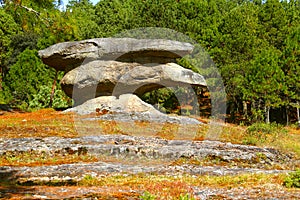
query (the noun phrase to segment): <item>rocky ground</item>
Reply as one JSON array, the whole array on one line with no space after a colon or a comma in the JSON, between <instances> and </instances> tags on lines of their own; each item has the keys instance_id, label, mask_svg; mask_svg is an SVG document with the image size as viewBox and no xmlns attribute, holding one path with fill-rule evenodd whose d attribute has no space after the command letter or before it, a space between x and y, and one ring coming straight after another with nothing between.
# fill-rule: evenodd
<instances>
[{"instance_id":1,"label":"rocky ground","mask_svg":"<svg viewBox=\"0 0 300 200\"><path fill-rule=\"evenodd\" d=\"M54 156L61 155L74 155L93 156L98 159L93 162L81 162L66 164L39 165L33 166L0 166L0 177L2 185L0 189L0 197L5 198L38 199L60 199L75 198L98 199L138 199L144 191L129 187L121 188L105 185L87 187L77 183L88 177L92 179L114 176L156 175L173 176L196 176L213 175L220 176L244 174L281 174L288 173L299 161L294 159L292 155L285 154L271 148L265 148L212 141L168 140L150 137L138 137L122 135L101 135L97 136L88 136L72 138L53 137L35 138L22 138L0 139L0 156L18 157L21 154L29 154ZM211 187L203 185L189 185L189 190L196 199L300 199L300 190L289 190L277 184L262 184L254 188L247 188L242 185L237 187Z\"/></svg>"}]
</instances>

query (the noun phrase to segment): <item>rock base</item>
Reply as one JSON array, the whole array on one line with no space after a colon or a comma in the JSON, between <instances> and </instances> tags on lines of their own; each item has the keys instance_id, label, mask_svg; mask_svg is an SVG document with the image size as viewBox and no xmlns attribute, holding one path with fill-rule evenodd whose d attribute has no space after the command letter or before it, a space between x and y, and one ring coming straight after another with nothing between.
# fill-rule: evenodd
<instances>
[{"instance_id":1,"label":"rock base","mask_svg":"<svg viewBox=\"0 0 300 200\"><path fill-rule=\"evenodd\" d=\"M114 96L104 96L96 98L89 100L82 104L78 106L69 109L63 112L72 112L76 113L80 115L89 115L87 119L96 120L96 119L103 120L111 120L127 122L130 121L140 121L151 122L168 123L191 124L202 124L201 122L195 119L187 117L181 116L170 116L161 112L157 110L151 105L143 101L135 95L131 94L123 94L117 98ZM90 117L90 113L91 114L95 114L95 117Z\"/></svg>"}]
</instances>

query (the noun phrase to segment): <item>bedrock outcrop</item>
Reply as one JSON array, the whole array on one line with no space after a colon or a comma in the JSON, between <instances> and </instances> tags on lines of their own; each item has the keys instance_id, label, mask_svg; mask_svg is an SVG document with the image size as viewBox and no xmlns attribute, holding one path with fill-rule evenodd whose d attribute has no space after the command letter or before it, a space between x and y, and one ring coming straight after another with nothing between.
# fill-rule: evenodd
<instances>
[{"instance_id":1,"label":"bedrock outcrop","mask_svg":"<svg viewBox=\"0 0 300 200\"><path fill-rule=\"evenodd\" d=\"M87 101L82 104L67 110L64 112L72 112L77 113L81 115L85 115L94 114L95 118L92 117L88 119L93 119L123 121L123 122L130 121L143 121L152 122L167 123L190 124L202 124L201 122L195 119L183 116L170 116L163 113L155 109L152 105L145 102L135 95L131 94L123 94L117 98L114 96L104 96L95 98Z\"/></svg>"}]
</instances>

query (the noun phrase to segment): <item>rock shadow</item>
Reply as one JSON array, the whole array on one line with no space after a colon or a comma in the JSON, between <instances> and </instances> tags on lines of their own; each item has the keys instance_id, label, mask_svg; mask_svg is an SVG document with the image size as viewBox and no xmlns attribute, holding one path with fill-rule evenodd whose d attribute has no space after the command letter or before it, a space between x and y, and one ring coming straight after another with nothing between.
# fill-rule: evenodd
<instances>
[{"instance_id":1,"label":"rock shadow","mask_svg":"<svg viewBox=\"0 0 300 200\"><path fill-rule=\"evenodd\" d=\"M0 199L4 199L13 198L17 196L25 196L30 195L34 193L32 188L27 187L19 185L18 182L16 174L18 172L15 170L7 170L7 168L5 167L0 167Z\"/></svg>"}]
</instances>

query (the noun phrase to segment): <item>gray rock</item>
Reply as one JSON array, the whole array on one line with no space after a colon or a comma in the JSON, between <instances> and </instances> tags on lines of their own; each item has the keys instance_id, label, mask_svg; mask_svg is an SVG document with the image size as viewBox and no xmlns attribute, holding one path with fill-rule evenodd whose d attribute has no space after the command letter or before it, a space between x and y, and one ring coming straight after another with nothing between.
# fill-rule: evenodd
<instances>
[{"instance_id":1,"label":"gray rock","mask_svg":"<svg viewBox=\"0 0 300 200\"><path fill-rule=\"evenodd\" d=\"M126 93L134 93L138 95L142 95L147 92L163 87L182 86L196 85L197 86L207 86L203 76L188 69L186 69L174 63L160 64L153 66L145 66L135 63L125 63L114 61L104 61L96 60L85 64L70 71L65 75L61 81L62 88L68 96L72 97L74 91L79 94L82 101L100 96L117 95L117 96Z\"/></svg>"},{"instance_id":2,"label":"gray rock","mask_svg":"<svg viewBox=\"0 0 300 200\"><path fill-rule=\"evenodd\" d=\"M110 112L118 112L116 113L123 112L151 112L155 114L161 113L157 110L151 105L142 101L140 98L135 95L129 94L125 94L120 96L117 98L114 96L104 96L92 99L78 106L72 108L65 111L63 112L75 112L81 115L96 113L96 109L99 109L98 113L99 112L105 109L109 111Z\"/></svg>"},{"instance_id":3,"label":"gray rock","mask_svg":"<svg viewBox=\"0 0 300 200\"><path fill-rule=\"evenodd\" d=\"M74 183L83 179L87 175L92 175L96 177L100 177L104 175L132 174L147 173L153 173L171 175L187 174L194 175L232 175L252 173L277 174L291 172L287 170L266 170L254 168L235 168L216 166L208 166L174 165L176 166L168 165L159 165L125 164L119 163L97 162L92 163L83 163L67 164L47 166L27 167L0 167L0 173L14 173L14 176L17 177L19 183L23 184L30 183L49 183L58 181L62 183L72 182Z\"/></svg>"},{"instance_id":4,"label":"gray rock","mask_svg":"<svg viewBox=\"0 0 300 200\"><path fill-rule=\"evenodd\" d=\"M151 105L143 101L135 95L131 94L123 94L117 98L114 96L104 96L96 98L89 100L82 104L72 108L68 109L63 112L73 112L82 115L94 114L98 116L95 118L86 118L91 120L98 119L108 120L125 121L145 121L165 123L166 122L171 123L194 124L202 124L198 120L186 117L180 116L170 116L163 113L157 110Z\"/></svg>"},{"instance_id":5,"label":"gray rock","mask_svg":"<svg viewBox=\"0 0 300 200\"><path fill-rule=\"evenodd\" d=\"M63 78L60 83L65 93L70 97L72 97L74 91L80 95L81 102L100 96L107 96L111 95L116 84L121 77L129 71L136 67L140 65L136 63L125 63L114 61L106 61L96 60L84 64L68 72Z\"/></svg>"},{"instance_id":6,"label":"gray rock","mask_svg":"<svg viewBox=\"0 0 300 200\"><path fill-rule=\"evenodd\" d=\"M118 162L109 159L105 162L100 161L91 163L80 163L30 167L16 167L4 166L0 167L0 180L5 178L7 180L11 178L17 180L21 183L26 183L60 181L65 182L81 180L85 175L90 174L96 177L109 174L117 174L158 173L170 175L180 174L203 175L233 175L245 173L257 173L274 174L291 172L288 170L264 169L267 168L278 168L281 164L292 163L296 161L285 154L274 149L226 143L215 141L207 141L167 140L151 137L136 137L125 135L99 135L74 138L49 137L43 138L10 138L0 141L0 155L24 153L41 152L53 155L71 155L85 153L82 155L105 156L108 158L117 158ZM202 159L209 158L223 161L222 166L215 165L211 166L203 166L195 164L178 163L178 164L173 163L179 158L192 159ZM258 157L262 159L261 155L264 155L265 159L271 159L274 164L261 164ZM245 167L232 165L236 162L254 164L250 167ZM226 161L227 165L223 166Z\"/></svg>"},{"instance_id":7,"label":"gray rock","mask_svg":"<svg viewBox=\"0 0 300 200\"><path fill-rule=\"evenodd\" d=\"M74 99L75 105L79 105L87 101L96 97L107 96L119 96L123 94L136 94L140 96L147 92L163 87L186 86L188 87L192 85L201 86L207 86L204 78L199 74L175 64L176 59L192 53L194 46L189 43L185 43L176 41L159 39L108 38L96 38L82 41L61 43L51 46L46 49L39 51L39 55L42 59L44 63L56 69L67 72L61 81L62 88L68 96ZM200 124L199 121L185 117L171 117L159 112L149 105L145 111L137 111L140 107L136 107L130 110L122 106L122 102L113 98L105 97L100 100L98 99L92 102L88 102L89 106L85 105L70 110L80 113L95 113L96 109L102 111L101 103L106 106L112 101L114 105L113 109L105 109L110 112L98 117L102 119L126 121L131 120L154 121L175 123L194 124ZM139 99L139 106L144 106L144 102Z\"/></svg>"},{"instance_id":8,"label":"gray rock","mask_svg":"<svg viewBox=\"0 0 300 200\"><path fill-rule=\"evenodd\" d=\"M174 62L176 58L179 58L191 53L194 47L190 43L186 43L175 41L159 39L144 39L122 38L97 38L82 41L58 43L38 52L44 63L58 70L66 71L82 64L82 62L86 59L114 60L126 62L153 63L163 63Z\"/></svg>"},{"instance_id":9,"label":"gray rock","mask_svg":"<svg viewBox=\"0 0 300 200\"><path fill-rule=\"evenodd\" d=\"M39 199L43 198L54 199L84 199L83 195L87 195L100 198L114 190L115 186L110 187L106 185L95 187L80 187L78 181L91 177L98 179L107 176L127 177L135 174L140 176L155 175L178 178L188 176L195 178L205 175L222 176L248 174L247 176L258 174L286 174L292 172L291 170L280 170L281 164L299 166L297 157L291 158L287 155L275 149L233 144L214 141L208 141L166 140L155 137L135 137L127 135L99 135L71 138L60 137L30 138L0 138L0 155L9 154L11 159L25 152L26 157L36 151L41 152L41 156L47 153L51 155L80 155L80 149L85 149L85 153L99 158L98 162L80 162L69 164L60 164L16 167L10 166L0 166L0 182L9 186L1 188L0 197L6 199L16 194L24 194L23 199ZM213 199L217 198L228 199L300 199L300 194L298 190L286 190L279 184L274 183L257 185L253 188L244 187L235 183L232 188L212 187L204 185L196 185L189 181L189 188L196 199ZM241 163L253 163L253 160L243 160L244 155L248 154L255 158L264 155L272 159L273 163L261 165L258 159L254 159L256 163L250 166L234 165L233 159L225 160L229 157L218 157L228 164L213 164L209 166L190 163L187 159L201 159L207 156L213 159L217 155L229 155ZM163 157L165 148L175 152L169 155L176 157ZM64 187L51 187L48 191L43 187L31 187L42 184L46 186L64 186ZM183 163L174 161L183 157L187 160ZM143 191L130 189L129 194ZM151 156L150 152L157 152L156 156ZM75 187L65 187L65 186L79 185ZM186 157L188 152L190 157ZM143 194L139 192L137 196ZM149 153L145 154L146 149Z\"/></svg>"},{"instance_id":10,"label":"gray rock","mask_svg":"<svg viewBox=\"0 0 300 200\"><path fill-rule=\"evenodd\" d=\"M203 76L188 69L186 69L174 63L168 63L166 64L162 64L150 67L148 66L138 66L134 68L121 77L118 82L114 90L114 94L117 95L124 93L134 93L140 96L146 93L157 89L163 87L167 87L184 86L182 87L191 86L200 86L204 87L207 86L206 82Z\"/></svg>"},{"instance_id":11,"label":"gray rock","mask_svg":"<svg viewBox=\"0 0 300 200\"><path fill-rule=\"evenodd\" d=\"M124 135L99 135L95 136L87 136L75 138L61 138L57 137L35 138L13 138L0 141L0 155L3 155L7 152L29 152L34 151L54 154L80 154L81 151L91 155L114 155L120 157L132 157L137 159L146 157L150 159L155 159L172 160L180 158L194 158L203 159L205 158L218 159L228 163L237 161L252 164L256 167L260 167L266 165L270 166L274 165L276 168L282 164L294 163L296 167L299 161L290 155L271 148L265 148L253 146L242 145L212 141L167 140L154 137L147 137ZM261 165L261 160L271 160L271 163Z\"/></svg>"}]
</instances>

